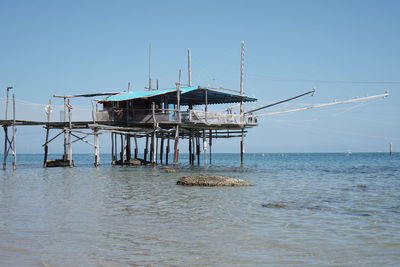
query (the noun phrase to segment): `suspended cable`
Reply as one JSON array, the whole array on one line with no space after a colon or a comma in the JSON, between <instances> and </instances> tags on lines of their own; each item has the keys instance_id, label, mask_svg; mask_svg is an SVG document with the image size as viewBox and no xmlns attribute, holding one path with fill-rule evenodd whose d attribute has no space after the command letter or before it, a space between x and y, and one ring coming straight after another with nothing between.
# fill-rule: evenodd
<instances>
[{"instance_id":1,"label":"suspended cable","mask_svg":"<svg viewBox=\"0 0 400 267\"><path fill-rule=\"evenodd\" d=\"M247 74L249 80L250 79L267 80L275 82L298 82L319 83L340 84L400 84L400 81L364 81L344 80L323 80L303 79L283 79L265 76L266 75L252 74Z\"/></svg>"}]
</instances>

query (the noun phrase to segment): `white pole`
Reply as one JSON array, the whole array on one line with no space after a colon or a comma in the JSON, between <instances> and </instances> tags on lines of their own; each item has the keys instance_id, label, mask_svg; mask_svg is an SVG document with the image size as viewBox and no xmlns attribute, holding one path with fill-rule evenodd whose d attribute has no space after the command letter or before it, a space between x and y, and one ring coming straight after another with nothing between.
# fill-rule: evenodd
<instances>
[{"instance_id":1,"label":"white pole","mask_svg":"<svg viewBox=\"0 0 400 267\"><path fill-rule=\"evenodd\" d=\"M152 90L151 85L151 81L152 83L151 78L151 42L149 45L149 51L148 66L148 78L149 86L148 90Z\"/></svg>"},{"instance_id":2,"label":"white pole","mask_svg":"<svg viewBox=\"0 0 400 267\"><path fill-rule=\"evenodd\" d=\"M15 94L13 94L13 140L13 154L14 158L13 163L13 169L16 170L17 150L16 152L16 111L15 98Z\"/></svg>"},{"instance_id":3,"label":"white pole","mask_svg":"<svg viewBox=\"0 0 400 267\"><path fill-rule=\"evenodd\" d=\"M241 137L240 148L240 154L241 164L243 164L244 144L244 122L245 124L244 117L244 105L243 98L240 103L240 115L243 126L242 127ZM240 94L243 95L244 91L243 85L244 73L244 41L242 41L241 46L241 54L240 73Z\"/></svg>"},{"instance_id":4,"label":"white pole","mask_svg":"<svg viewBox=\"0 0 400 267\"><path fill-rule=\"evenodd\" d=\"M241 55L240 72L240 94L243 95L244 93L243 83L244 77L244 41L242 41L241 46ZM240 114L242 115L244 111L243 108L243 101L241 101L240 106Z\"/></svg>"},{"instance_id":5,"label":"white pole","mask_svg":"<svg viewBox=\"0 0 400 267\"><path fill-rule=\"evenodd\" d=\"M188 86L192 86L192 73L191 58L191 49L188 49Z\"/></svg>"}]
</instances>

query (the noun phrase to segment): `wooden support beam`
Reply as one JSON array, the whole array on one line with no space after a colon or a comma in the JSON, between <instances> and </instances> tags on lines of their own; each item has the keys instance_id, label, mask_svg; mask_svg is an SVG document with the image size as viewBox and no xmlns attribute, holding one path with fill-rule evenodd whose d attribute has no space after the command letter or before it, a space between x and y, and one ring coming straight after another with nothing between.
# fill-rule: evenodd
<instances>
[{"instance_id":1,"label":"wooden support beam","mask_svg":"<svg viewBox=\"0 0 400 267\"><path fill-rule=\"evenodd\" d=\"M195 135L193 129L191 132L191 141L192 139L191 146L191 153L190 158L191 156L191 164L194 165L195 157Z\"/></svg>"},{"instance_id":2,"label":"wooden support beam","mask_svg":"<svg viewBox=\"0 0 400 267\"><path fill-rule=\"evenodd\" d=\"M13 94L13 136L12 140L13 156L13 170L16 170L17 151L16 148L16 109L15 98L15 94Z\"/></svg>"},{"instance_id":3,"label":"wooden support beam","mask_svg":"<svg viewBox=\"0 0 400 267\"><path fill-rule=\"evenodd\" d=\"M196 137L196 148L197 160L197 164L200 165L200 152L201 154L200 145L200 138L198 134Z\"/></svg>"},{"instance_id":4,"label":"wooden support beam","mask_svg":"<svg viewBox=\"0 0 400 267\"><path fill-rule=\"evenodd\" d=\"M45 139L44 154L44 158L43 167L45 168L47 167L48 151L48 143L49 133L50 127L49 127L51 111L51 100L49 100L49 103L46 109L47 119L48 125L46 127L46 135Z\"/></svg>"},{"instance_id":5,"label":"wooden support beam","mask_svg":"<svg viewBox=\"0 0 400 267\"><path fill-rule=\"evenodd\" d=\"M161 132L161 136L160 151L160 164L163 164L163 160L164 144L164 136Z\"/></svg>"},{"instance_id":6,"label":"wooden support beam","mask_svg":"<svg viewBox=\"0 0 400 267\"><path fill-rule=\"evenodd\" d=\"M154 164L156 164L157 157L156 156L156 139L155 141L156 135L156 125L155 108L155 102L152 102L152 110L153 126L153 130L151 142L151 162Z\"/></svg>"},{"instance_id":7,"label":"wooden support beam","mask_svg":"<svg viewBox=\"0 0 400 267\"><path fill-rule=\"evenodd\" d=\"M203 163L205 166L207 162L206 159L207 145L206 132L205 134L205 129L203 129Z\"/></svg>"},{"instance_id":8,"label":"wooden support beam","mask_svg":"<svg viewBox=\"0 0 400 267\"><path fill-rule=\"evenodd\" d=\"M149 155L150 159L149 159L151 163L153 163L153 159L154 147L154 134L151 134L150 139L150 151Z\"/></svg>"},{"instance_id":9,"label":"wooden support beam","mask_svg":"<svg viewBox=\"0 0 400 267\"><path fill-rule=\"evenodd\" d=\"M154 163L157 164L157 158L158 160L157 154L158 156L159 146L158 148L159 143L158 140L159 142L159 138L156 132L155 135L155 150L154 159Z\"/></svg>"},{"instance_id":10,"label":"wooden support beam","mask_svg":"<svg viewBox=\"0 0 400 267\"><path fill-rule=\"evenodd\" d=\"M120 160L121 164L123 164L125 160L125 146L124 137L121 133L120 135L121 149L120 156Z\"/></svg>"},{"instance_id":11,"label":"wooden support beam","mask_svg":"<svg viewBox=\"0 0 400 267\"><path fill-rule=\"evenodd\" d=\"M72 152L72 138L71 131L72 127L71 112L71 107L69 98L67 102L68 104L68 122L69 120L68 129L68 148L67 159L69 162L69 167L73 167Z\"/></svg>"},{"instance_id":12,"label":"wooden support beam","mask_svg":"<svg viewBox=\"0 0 400 267\"><path fill-rule=\"evenodd\" d=\"M126 136L125 134L126 142L126 158L128 162L130 161L131 157L131 141L130 136L128 133Z\"/></svg>"},{"instance_id":13,"label":"wooden support beam","mask_svg":"<svg viewBox=\"0 0 400 267\"><path fill-rule=\"evenodd\" d=\"M4 145L3 162L3 170L6 170L6 166L8 153L7 150L8 152L8 128L7 126L3 126L4 134Z\"/></svg>"},{"instance_id":14,"label":"wooden support beam","mask_svg":"<svg viewBox=\"0 0 400 267\"><path fill-rule=\"evenodd\" d=\"M118 137L116 133L114 133L114 162L117 163L118 149Z\"/></svg>"},{"instance_id":15,"label":"wooden support beam","mask_svg":"<svg viewBox=\"0 0 400 267\"><path fill-rule=\"evenodd\" d=\"M190 166L192 163L192 138L193 137L189 136L188 140L189 142L189 146L188 144L189 150L189 162Z\"/></svg>"},{"instance_id":16,"label":"wooden support beam","mask_svg":"<svg viewBox=\"0 0 400 267\"><path fill-rule=\"evenodd\" d=\"M149 140L149 136L150 135L146 134L146 139L144 151L144 161L147 161L148 147Z\"/></svg>"},{"instance_id":17,"label":"wooden support beam","mask_svg":"<svg viewBox=\"0 0 400 267\"><path fill-rule=\"evenodd\" d=\"M63 151L63 160L66 161L68 160L67 155L67 137L68 135L66 130L64 130L64 134ZM67 121L67 99L68 98L64 97L64 108L63 115L64 123L68 122Z\"/></svg>"},{"instance_id":18,"label":"wooden support beam","mask_svg":"<svg viewBox=\"0 0 400 267\"><path fill-rule=\"evenodd\" d=\"M209 163L211 166L212 160L212 130L209 130Z\"/></svg>"},{"instance_id":19,"label":"wooden support beam","mask_svg":"<svg viewBox=\"0 0 400 267\"><path fill-rule=\"evenodd\" d=\"M240 144L240 156L241 164L243 164L244 160L243 155L244 157L244 134L242 130L242 132Z\"/></svg>"},{"instance_id":20,"label":"wooden support beam","mask_svg":"<svg viewBox=\"0 0 400 267\"><path fill-rule=\"evenodd\" d=\"M112 161L112 165L115 165L116 161L115 147L116 143L115 145L115 140L114 135L115 135L112 131L111 134L111 147Z\"/></svg>"},{"instance_id":21,"label":"wooden support beam","mask_svg":"<svg viewBox=\"0 0 400 267\"><path fill-rule=\"evenodd\" d=\"M95 157L94 166L96 167L100 165L100 156L99 143L99 139L98 130L96 129L93 131L94 135L94 139L95 153Z\"/></svg>"},{"instance_id":22,"label":"wooden support beam","mask_svg":"<svg viewBox=\"0 0 400 267\"><path fill-rule=\"evenodd\" d=\"M134 135L135 149L134 154L134 158L137 159L138 157L138 146L137 137L138 136Z\"/></svg>"},{"instance_id":23,"label":"wooden support beam","mask_svg":"<svg viewBox=\"0 0 400 267\"><path fill-rule=\"evenodd\" d=\"M170 133L167 133L167 140L166 155L166 163L168 166L169 162L168 160L169 160L170 144Z\"/></svg>"},{"instance_id":24,"label":"wooden support beam","mask_svg":"<svg viewBox=\"0 0 400 267\"><path fill-rule=\"evenodd\" d=\"M178 164L179 152L178 148L179 144L179 125L177 125L176 128L175 136L174 151L174 164L176 165Z\"/></svg>"}]
</instances>

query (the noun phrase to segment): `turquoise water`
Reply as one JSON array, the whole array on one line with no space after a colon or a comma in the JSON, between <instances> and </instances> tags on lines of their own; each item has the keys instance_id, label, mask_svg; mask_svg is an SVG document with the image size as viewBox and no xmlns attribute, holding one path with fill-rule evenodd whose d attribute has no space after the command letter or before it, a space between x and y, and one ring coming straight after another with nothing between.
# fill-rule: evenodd
<instances>
[{"instance_id":1,"label":"turquoise water","mask_svg":"<svg viewBox=\"0 0 400 267\"><path fill-rule=\"evenodd\" d=\"M400 262L400 156L381 153L354 153L350 156L345 154L326 153L322 154L245 154L245 165L240 167L238 154L213 154L213 166L187 166L187 155L182 155L180 161L184 164L174 173L166 173L163 168L109 166L109 155L102 155L103 166L96 168L92 167L93 155L74 155L76 168L41 168L42 155L18 155L18 171L0 171L0 266L261 266L266 265L293 266L398 266ZM184 187L174 184L180 176L195 173L217 174L245 179L254 186L248 187L224 187L212 188Z\"/></svg>"}]
</instances>

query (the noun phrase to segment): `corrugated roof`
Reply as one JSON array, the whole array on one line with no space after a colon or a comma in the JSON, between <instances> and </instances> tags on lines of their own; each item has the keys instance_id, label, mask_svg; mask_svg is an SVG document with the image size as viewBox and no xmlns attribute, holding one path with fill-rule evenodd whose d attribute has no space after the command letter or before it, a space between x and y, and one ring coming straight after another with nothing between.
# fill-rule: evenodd
<instances>
[{"instance_id":1,"label":"corrugated roof","mask_svg":"<svg viewBox=\"0 0 400 267\"><path fill-rule=\"evenodd\" d=\"M206 104L206 94L207 96L207 104L217 104L228 103L256 101L257 99L231 91L225 91L218 89L212 89L204 87L194 86L184 87L180 88L181 95L180 99L181 105L187 105L191 104L195 105ZM168 103L172 104L176 103L177 99L176 94L176 88L170 88L172 89L147 90L128 92L126 92L111 96L100 102L107 102L124 101L136 99L148 99L150 98L156 101L168 100Z\"/></svg>"}]
</instances>

